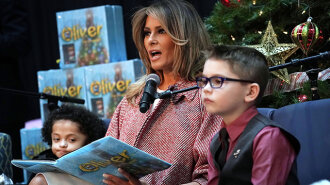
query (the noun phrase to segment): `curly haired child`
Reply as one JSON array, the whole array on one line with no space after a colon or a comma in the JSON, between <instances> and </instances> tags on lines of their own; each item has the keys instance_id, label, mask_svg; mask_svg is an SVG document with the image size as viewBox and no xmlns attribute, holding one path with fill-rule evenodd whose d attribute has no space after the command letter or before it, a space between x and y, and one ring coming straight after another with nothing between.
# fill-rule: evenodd
<instances>
[{"instance_id":1,"label":"curly haired child","mask_svg":"<svg viewBox=\"0 0 330 185\"><path fill-rule=\"evenodd\" d=\"M71 152L80 148L85 145L90 143L100 138L104 137L106 131L106 127L102 120L96 115L88 110L84 107L70 104L63 104L58 108L51 112L44 124L42 130L42 136L44 141L48 143L51 148L41 153L33 159L57 159ZM36 176L31 176L31 180L30 184L37 184L40 182L40 178L44 178L47 182L52 178L46 173L41 174L37 174Z\"/></svg>"}]
</instances>

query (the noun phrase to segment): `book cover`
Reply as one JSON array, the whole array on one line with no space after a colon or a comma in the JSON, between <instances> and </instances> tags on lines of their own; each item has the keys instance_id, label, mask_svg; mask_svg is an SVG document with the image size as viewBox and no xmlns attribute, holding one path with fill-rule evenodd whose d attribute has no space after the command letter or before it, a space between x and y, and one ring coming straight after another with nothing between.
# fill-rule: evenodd
<instances>
[{"instance_id":1,"label":"book cover","mask_svg":"<svg viewBox=\"0 0 330 185\"><path fill-rule=\"evenodd\" d=\"M119 61L126 60L126 50L122 7L118 5L106 5L101 6L65 11L56 13L60 56L60 68L72 68L82 66L100 64Z\"/></svg>"},{"instance_id":2,"label":"book cover","mask_svg":"<svg viewBox=\"0 0 330 185\"><path fill-rule=\"evenodd\" d=\"M72 69L56 69L44 71L37 71L38 79L38 85L39 93L44 93L56 96L65 96L73 98L77 98L86 100L85 73L84 68L76 68ZM49 113L49 103L47 99L40 99L40 110L42 122L46 120ZM85 101L84 107L88 107L86 101ZM57 105L60 106L62 102L57 102ZM79 105L81 104L76 104Z\"/></svg>"},{"instance_id":3,"label":"book cover","mask_svg":"<svg viewBox=\"0 0 330 185\"><path fill-rule=\"evenodd\" d=\"M36 156L43 151L49 148L48 144L42 140L41 129L42 128L29 128L31 129L21 128L20 131L21 143L22 159L31 159Z\"/></svg>"},{"instance_id":4,"label":"book cover","mask_svg":"<svg viewBox=\"0 0 330 185\"><path fill-rule=\"evenodd\" d=\"M20 131L21 143L22 159L31 159L36 156L40 153L49 148L48 144L42 140L41 128L31 128L27 129L25 128L21 128ZM30 175L30 173L25 170L23 170L24 182L27 183L27 181Z\"/></svg>"},{"instance_id":5,"label":"book cover","mask_svg":"<svg viewBox=\"0 0 330 185\"><path fill-rule=\"evenodd\" d=\"M112 174L121 178L126 179L118 172L118 168L121 168L139 178L151 173L169 168L171 164L123 142L112 137L108 136L91 143L54 161L40 160L12 160L12 164L20 168L22 168L34 173L45 172L59 172L68 173L72 175L96 185L100 185L103 184L103 173Z\"/></svg>"},{"instance_id":6,"label":"book cover","mask_svg":"<svg viewBox=\"0 0 330 185\"><path fill-rule=\"evenodd\" d=\"M115 109L123 97L129 85L134 82L145 73L145 69L140 59L131 59L133 60L122 61L114 63L105 64L90 66L85 67L87 98L88 105L90 110L95 113L101 118L107 119L111 119L112 116Z\"/></svg>"}]
</instances>

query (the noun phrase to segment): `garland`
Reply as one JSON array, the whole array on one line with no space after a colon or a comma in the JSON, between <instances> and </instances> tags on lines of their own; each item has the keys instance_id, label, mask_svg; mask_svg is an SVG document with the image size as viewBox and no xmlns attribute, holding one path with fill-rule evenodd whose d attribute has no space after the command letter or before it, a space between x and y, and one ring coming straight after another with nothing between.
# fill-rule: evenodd
<instances>
[{"instance_id":1,"label":"garland","mask_svg":"<svg viewBox=\"0 0 330 185\"><path fill-rule=\"evenodd\" d=\"M302 88L294 91L289 92L285 92L275 91L270 95L266 96L264 96L261 102L258 106L259 107L274 108L279 108L287 105L308 101L312 101L311 97L312 97L311 87L310 82L305 82ZM325 99L330 98L330 90L329 92L330 86L330 80L322 81L318 80L318 93L320 97L320 99Z\"/></svg>"}]
</instances>

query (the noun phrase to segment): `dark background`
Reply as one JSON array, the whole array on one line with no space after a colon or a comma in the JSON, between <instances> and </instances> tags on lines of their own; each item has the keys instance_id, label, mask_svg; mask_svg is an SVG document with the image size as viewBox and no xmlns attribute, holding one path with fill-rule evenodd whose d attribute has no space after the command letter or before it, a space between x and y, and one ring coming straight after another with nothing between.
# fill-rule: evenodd
<instances>
[{"instance_id":1,"label":"dark background","mask_svg":"<svg viewBox=\"0 0 330 185\"><path fill-rule=\"evenodd\" d=\"M5 47L0 47L0 88L7 88L30 92L38 93L37 71L53 69L58 69L59 67L56 61L59 57L59 51L56 20L56 12L102 5L121 5L123 9L124 24L127 56L128 59L138 58L138 54L132 40L131 31L131 16L139 7L147 5L154 0L45 0L0 0L0 11L11 1L21 5L13 8L25 11L25 14L19 13L25 16L21 21L21 30L27 39L23 39L23 43L16 43L19 52L10 57L4 56L7 52ZM13 94L5 90L0 90L0 132L5 132L11 134L13 145L13 158L20 159L21 155L19 129L24 128L24 122L34 119L40 118L39 99L35 97ZM209 16L217 0L188 0L197 10L202 18ZM19 182L23 181L22 173L20 169L14 167L14 181ZM2 32L0 23L0 45L5 46L2 42L1 37Z\"/></svg>"}]
</instances>

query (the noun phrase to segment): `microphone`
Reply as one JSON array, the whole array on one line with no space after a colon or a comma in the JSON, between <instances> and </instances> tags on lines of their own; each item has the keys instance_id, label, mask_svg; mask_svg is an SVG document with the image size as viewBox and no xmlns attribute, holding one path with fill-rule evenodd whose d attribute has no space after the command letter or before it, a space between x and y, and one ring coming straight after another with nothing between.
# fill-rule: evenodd
<instances>
[{"instance_id":1,"label":"microphone","mask_svg":"<svg viewBox=\"0 0 330 185\"><path fill-rule=\"evenodd\" d=\"M153 73L151 74L149 74L146 79L146 83L144 89L143 95L141 99L139 104L141 113L145 113L149 108L151 103L153 103L155 99L157 94L157 90L156 89L160 82L160 79L158 75Z\"/></svg>"}]
</instances>

